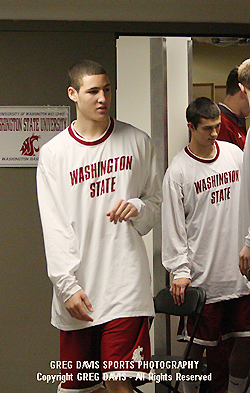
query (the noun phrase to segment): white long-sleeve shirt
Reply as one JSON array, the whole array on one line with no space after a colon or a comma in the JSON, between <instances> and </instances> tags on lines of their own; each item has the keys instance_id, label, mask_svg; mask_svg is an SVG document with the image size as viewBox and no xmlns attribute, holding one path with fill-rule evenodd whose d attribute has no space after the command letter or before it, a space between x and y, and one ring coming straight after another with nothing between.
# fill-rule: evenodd
<instances>
[{"instance_id":1,"label":"white long-sleeve shirt","mask_svg":"<svg viewBox=\"0 0 250 393\"><path fill-rule=\"evenodd\" d=\"M163 265L177 278L190 278L193 286L201 286L207 291L207 303L211 303L238 297L250 293L250 286L245 277L241 275L238 265L238 248L237 241L240 179L240 172L242 161L242 151L235 145L225 142L217 141L216 146L216 154L214 158L205 160L194 155L187 147L176 156L165 174L163 185L163 206L162 210L163 230Z\"/></svg>"},{"instance_id":2,"label":"white long-sleeve shirt","mask_svg":"<svg viewBox=\"0 0 250 393\"><path fill-rule=\"evenodd\" d=\"M83 139L74 129L73 124L43 146L40 153L37 175L38 198L44 237L48 274L53 284L52 324L61 330L72 330L100 324L119 317L140 316L149 316L154 314L150 282L149 264L142 236L152 228L159 218L161 201L161 188L154 151L150 138L143 132L127 124L111 119L109 127L105 134L98 140L89 142ZM63 303L81 288L85 291L95 311L91 315L95 322L85 322L72 318L67 311ZM131 201L139 210L138 216L125 222L113 224L106 215L120 199Z\"/></svg>"}]
</instances>

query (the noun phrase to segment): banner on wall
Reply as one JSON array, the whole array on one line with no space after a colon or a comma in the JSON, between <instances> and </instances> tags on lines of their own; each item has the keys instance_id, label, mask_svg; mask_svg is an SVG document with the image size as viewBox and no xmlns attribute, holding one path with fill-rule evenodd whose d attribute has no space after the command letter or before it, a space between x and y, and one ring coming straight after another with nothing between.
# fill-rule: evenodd
<instances>
[{"instance_id":1,"label":"banner on wall","mask_svg":"<svg viewBox=\"0 0 250 393\"><path fill-rule=\"evenodd\" d=\"M37 166L39 151L42 145L69 125L70 121L70 107L64 106L17 106L11 107L0 107L0 166L5 167L32 167Z\"/></svg>"}]
</instances>

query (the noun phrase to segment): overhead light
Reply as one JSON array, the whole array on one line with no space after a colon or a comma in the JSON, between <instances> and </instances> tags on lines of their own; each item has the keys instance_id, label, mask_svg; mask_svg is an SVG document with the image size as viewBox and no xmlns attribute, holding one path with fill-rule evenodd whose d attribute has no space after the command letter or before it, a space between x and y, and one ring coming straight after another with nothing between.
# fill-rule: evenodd
<instances>
[{"instance_id":1,"label":"overhead light","mask_svg":"<svg viewBox=\"0 0 250 393\"><path fill-rule=\"evenodd\" d=\"M219 46L239 45L249 45L250 43L250 37L246 38L247 37L193 37L193 38L195 41L208 43Z\"/></svg>"}]
</instances>

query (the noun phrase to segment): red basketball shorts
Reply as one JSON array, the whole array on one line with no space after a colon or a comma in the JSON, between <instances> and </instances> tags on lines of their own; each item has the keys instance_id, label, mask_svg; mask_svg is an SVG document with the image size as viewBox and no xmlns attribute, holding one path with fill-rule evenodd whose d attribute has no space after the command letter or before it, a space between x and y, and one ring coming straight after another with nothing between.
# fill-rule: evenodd
<instances>
[{"instance_id":1,"label":"red basketball shorts","mask_svg":"<svg viewBox=\"0 0 250 393\"><path fill-rule=\"evenodd\" d=\"M243 337L250 336L250 295L242 296L243 297L223 301L215 303L206 304L200 319L194 341L195 343L206 346L216 346L221 333L222 340L225 340L231 337ZM181 317L178 329L177 337L179 341L189 341L194 324L195 316L187 317Z\"/></svg>"},{"instance_id":2,"label":"red basketball shorts","mask_svg":"<svg viewBox=\"0 0 250 393\"><path fill-rule=\"evenodd\" d=\"M134 383L139 385L148 381L149 368L147 366L151 358L148 317L134 317L132 318L122 318L114 320L104 324L84 329L72 331L60 331L60 356L61 364L66 367L61 369L62 381L61 387L65 389L88 389L95 386L98 387L103 381L114 380L124 380L131 377ZM71 375L70 381L65 377Z\"/></svg>"}]
</instances>

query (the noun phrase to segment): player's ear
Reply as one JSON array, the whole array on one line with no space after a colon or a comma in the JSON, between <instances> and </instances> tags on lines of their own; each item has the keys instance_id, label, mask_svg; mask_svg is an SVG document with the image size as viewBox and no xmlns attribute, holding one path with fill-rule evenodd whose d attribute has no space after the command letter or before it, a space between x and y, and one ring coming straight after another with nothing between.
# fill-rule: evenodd
<instances>
[{"instance_id":1,"label":"player's ear","mask_svg":"<svg viewBox=\"0 0 250 393\"><path fill-rule=\"evenodd\" d=\"M72 101L76 103L78 99L78 94L76 90L76 89L71 86L68 89L68 96Z\"/></svg>"},{"instance_id":2,"label":"player's ear","mask_svg":"<svg viewBox=\"0 0 250 393\"><path fill-rule=\"evenodd\" d=\"M244 85L239 82L238 84L241 91L246 94L246 89Z\"/></svg>"},{"instance_id":3,"label":"player's ear","mask_svg":"<svg viewBox=\"0 0 250 393\"><path fill-rule=\"evenodd\" d=\"M195 129L194 125L190 122L187 123L188 128L191 132L195 131Z\"/></svg>"}]
</instances>

